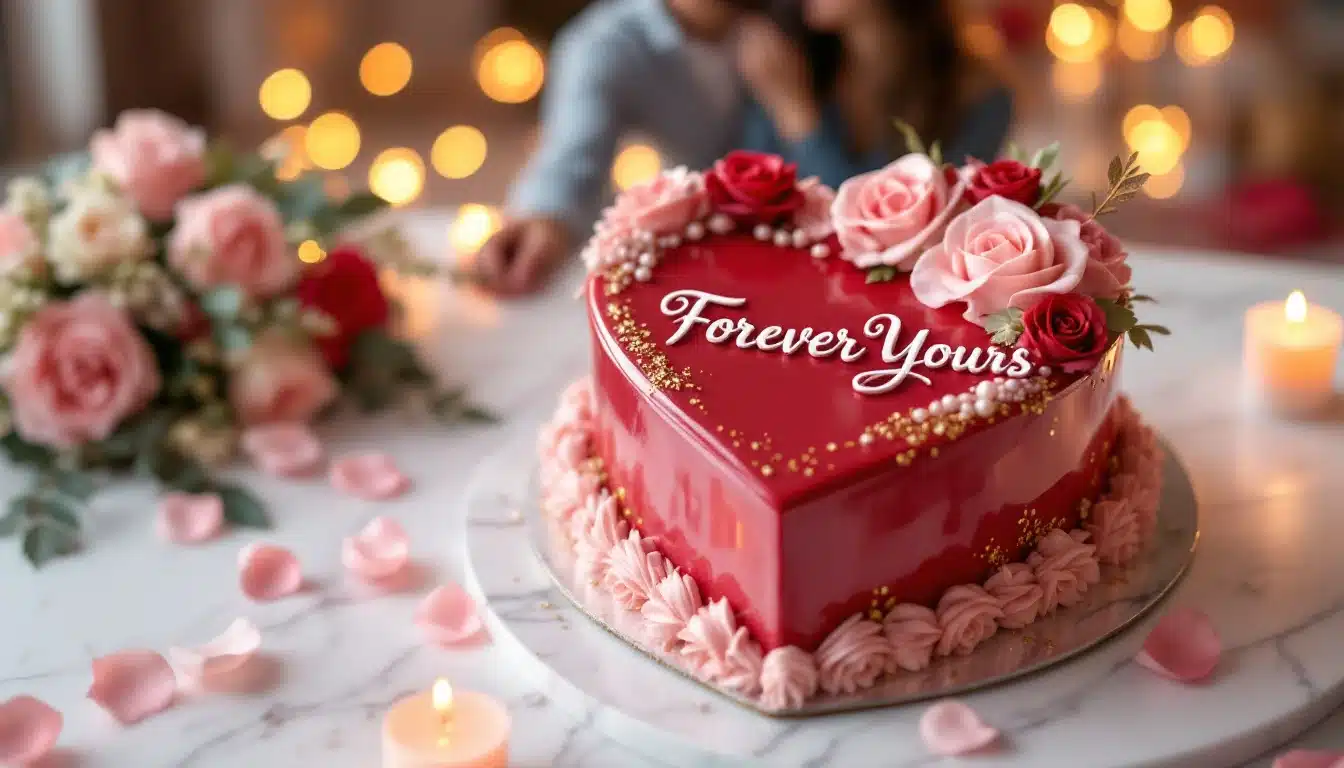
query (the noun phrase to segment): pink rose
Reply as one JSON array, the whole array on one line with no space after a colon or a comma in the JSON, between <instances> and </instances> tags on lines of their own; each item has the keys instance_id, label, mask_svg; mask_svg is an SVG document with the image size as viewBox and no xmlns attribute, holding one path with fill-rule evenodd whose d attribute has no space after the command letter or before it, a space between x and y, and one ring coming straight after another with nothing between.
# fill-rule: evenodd
<instances>
[{"instance_id":1,"label":"pink rose","mask_svg":"<svg viewBox=\"0 0 1344 768\"><path fill-rule=\"evenodd\" d=\"M158 110L128 110L120 114L112 130L99 130L93 136L90 147L94 167L116 181L124 193L133 200L146 218L157 222L171 219L175 203L204 182L206 173L205 157L206 141L204 132Z\"/></svg>"},{"instance_id":2,"label":"pink rose","mask_svg":"<svg viewBox=\"0 0 1344 768\"><path fill-rule=\"evenodd\" d=\"M930 247L915 263L910 280L914 296L925 305L935 309L957 300L967 303L964 318L972 323L1008 307L1027 308L1045 295L1073 292L1079 284L1089 261L1088 247L1081 239L1079 222L1044 219L1028 206L993 195L951 220L941 242Z\"/></svg>"},{"instance_id":3,"label":"pink rose","mask_svg":"<svg viewBox=\"0 0 1344 768\"><path fill-rule=\"evenodd\" d=\"M3 385L11 401L15 430L27 441L58 448L69 448L108 437L123 420L141 410L159 391L160 377L155 356L124 311L113 306L105 296L90 291L73 300L48 304L37 311L24 327L14 350L4 368Z\"/></svg>"},{"instance_id":4,"label":"pink rose","mask_svg":"<svg viewBox=\"0 0 1344 768\"><path fill-rule=\"evenodd\" d=\"M680 234L687 224L705 215L708 203L702 175L679 167L660 174L648 182L631 187L617 197L616 201L604 214L604 223L615 232L626 234L638 231L646 231L657 235Z\"/></svg>"},{"instance_id":5,"label":"pink rose","mask_svg":"<svg viewBox=\"0 0 1344 768\"><path fill-rule=\"evenodd\" d=\"M935 237L961 202L967 183L953 172L949 174L924 155L911 154L902 157L882 169L853 177L840 186L832 206L832 217L836 233L843 249L842 257L861 269L882 265L909 267L908 263Z\"/></svg>"},{"instance_id":6,"label":"pink rose","mask_svg":"<svg viewBox=\"0 0 1344 768\"><path fill-rule=\"evenodd\" d=\"M831 211L836 193L814 176L798 182L798 188L803 197L803 204L794 215L794 224L797 229L803 232L808 241L815 242L822 241L834 234L835 230L831 215Z\"/></svg>"},{"instance_id":7,"label":"pink rose","mask_svg":"<svg viewBox=\"0 0 1344 768\"><path fill-rule=\"evenodd\" d=\"M271 296L291 287L299 275L299 263L287 246L282 218L273 202L245 184L236 184L218 188L183 200L178 204L176 224L168 239L168 261L197 289L234 285L251 297Z\"/></svg>"},{"instance_id":8,"label":"pink rose","mask_svg":"<svg viewBox=\"0 0 1344 768\"><path fill-rule=\"evenodd\" d=\"M31 229L23 217L15 213L0 211L0 276L9 276L27 267L38 266L42 264L39 244Z\"/></svg>"},{"instance_id":9,"label":"pink rose","mask_svg":"<svg viewBox=\"0 0 1344 768\"><path fill-rule=\"evenodd\" d=\"M278 333L263 334L254 342L238 368L232 372L229 383L229 400L242 423L249 426L284 422L307 423L338 394L337 385L316 348Z\"/></svg>"},{"instance_id":10,"label":"pink rose","mask_svg":"<svg viewBox=\"0 0 1344 768\"><path fill-rule=\"evenodd\" d=\"M1052 217L1062 221L1078 221L1081 225L1080 238L1088 246L1089 259L1086 270L1078 287L1079 292L1099 299L1117 299L1131 282L1132 270L1127 263L1127 253L1120 241L1097 222L1076 206L1064 204L1059 206Z\"/></svg>"}]
</instances>

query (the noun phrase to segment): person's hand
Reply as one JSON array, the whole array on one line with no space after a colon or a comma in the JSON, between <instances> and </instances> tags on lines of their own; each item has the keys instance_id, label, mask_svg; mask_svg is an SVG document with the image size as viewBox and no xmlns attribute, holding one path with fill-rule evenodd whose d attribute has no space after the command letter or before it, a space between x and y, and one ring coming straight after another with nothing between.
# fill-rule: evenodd
<instances>
[{"instance_id":1,"label":"person's hand","mask_svg":"<svg viewBox=\"0 0 1344 768\"><path fill-rule=\"evenodd\" d=\"M813 131L820 119L812 84L810 67L804 51L773 22L763 17L752 16L741 20L739 27L737 54L739 71L755 98L770 115L781 137L791 140L801 139Z\"/></svg>"},{"instance_id":2,"label":"person's hand","mask_svg":"<svg viewBox=\"0 0 1344 768\"><path fill-rule=\"evenodd\" d=\"M534 292L544 285L545 279L568 253L571 245L569 231L561 221L548 218L520 218L507 221L480 249L476 262L475 275L483 286L503 294L516 295Z\"/></svg>"}]
</instances>

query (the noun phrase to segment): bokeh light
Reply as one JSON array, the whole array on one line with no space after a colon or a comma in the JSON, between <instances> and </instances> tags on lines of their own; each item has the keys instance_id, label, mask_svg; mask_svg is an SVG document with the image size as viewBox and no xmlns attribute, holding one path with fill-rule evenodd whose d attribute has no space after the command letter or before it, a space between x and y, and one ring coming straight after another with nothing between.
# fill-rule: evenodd
<instances>
[{"instance_id":1,"label":"bokeh light","mask_svg":"<svg viewBox=\"0 0 1344 768\"><path fill-rule=\"evenodd\" d=\"M486 158L488 145L486 138L480 130L472 126L458 125L447 129L440 134L433 143L430 156L432 166L441 176L451 179L462 179L471 176L482 166Z\"/></svg>"},{"instance_id":2,"label":"bokeh light","mask_svg":"<svg viewBox=\"0 0 1344 768\"><path fill-rule=\"evenodd\" d=\"M1095 54L1100 54L1109 48L1114 36L1114 26L1110 17L1098 8L1092 7L1087 7L1087 12L1092 22L1092 34L1087 44Z\"/></svg>"},{"instance_id":3,"label":"bokeh light","mask_svg":"<svg viewBox=\"0 0 1344 768\"><path fill-rule=\"evenodd\" d=\"M493 100L504 103L522 103L534 98L541 89L545 75L545 63L539 51L528 41L521 39L508 39L489 47L482 55L476 70L478 83L484 93Z\"/></svg>"},{"instance_id":4,"label":"bokeh light","mask_svg":"<svg viewBox=\"0 0 1344 768\"><path fill-rule=\"evenodd\" d=\"M298 178L303 172L311 169L312 165L307 155L305 144L307 125L295 124L287 127L263 145L261 155L275 164L275 177L282 181L291 181Z\"/></svg>"},{"instance_id":5,"label":"bokeh light","mask_svg":"<svg viewBox=\"0 0 1344 768\"><path fill-rule=\"evenodd\" d=\"M298 117L306 111L311 101L311 86L307 77L299 69L287 68L272 73L263 81L259 89L259 100L261 108L268 117L278 120L290 120Z\"/></svg>"},{"instance_id":6,"label":"bokeh light","mask_svg":"<svg viewBox=\"0 0 1344 768\"><path fill-rule=\"evenodd\" d=\"M300 261L309 264L319 263L326 258L327 254L315 240L309 239L300 243L297 249L297 254Z\"/></svg>"},{"instance_id":7,"label":"bokeh light","mask_svg":"<svg viewBox=\"0 0 1344 768\"><path fill-rule=\"evenodd\" d=\"M1170 105L1159 110L1163 120L1172 127L1181 140L1180 146L1183 153L1189 146L1192 134L1192 125L1189 116L1180 106Z\"/></svg>"},{"instance_id":8,"label":"bokeh light","mask_svg":"<svg viewBox=\"0 0 1344 768\"><path fill-rule=\"evenodd\" d=\"M1046 44L1049 51L1060 61L1079 63L1095 60L1110 45L1113 35L1113 22L1104 12L1096 8L1083 6L1075 3L1065 3L1056 7L1052 13L1046 32Z\"/></svg>"},{"instance_id":9,"label":"bokeh light","mask_svg":"<svg viewBox=\"0 0 1344 768\"><path fill-rule=\"evenodd\" d=\"M964 26L961 31L962 39L967 51L974 55L984 59L996 59L1003 55L1005 48L1005 42L997 26L986 21L975 21Z\"/></svg>"},{"instance_id":10,"label":"bokeh light","mask_svg":"<svg viewBox=\"0 0 1344 768\"><path fill-rule=\"evenodd\" d=\"M1049 29L1060 42L1067 46L1077 47L1085 45L1090 39L1093 33L1093 20L1087 9L1078 4L1069 2L1061 4L1055 7L1051 14L1049 22Z\"/></svg>"},{"instance_id":11,"label":"bokeh light","mask_svg":"<svg viewBox=\"0 0 1344 768\"><path fill-rule=\"evenodd\" d=\"M472 64L472 72L479 72L482 61L490 51L501 44L512 41L521 41L526 39L522 32L512 27L500 27L493 29L481 38L473 47Z\"/></svg>"},{"instance_id":12,"label":"bokeh light","mask_svg":"<svg viewBox=\"0 0 1344 768\"><path fill-rule=\"evenodd\" d=\"M1189 24L1189 42L1193 53L1201 59L1211 61L1224 55L1231 47L1235 34L1235 29L1230 15L1219 6L1205 6L1200 8L1193 20Z\"/></svg>"},{"instance_id":13,"label":"bokeh light","mask_svg":"<svg viewBox=\"0 0 1344 768\"><path fill-rule=\"evenodd\" d=\"M1055 89L1066 101L1083 101L1095 94L1102 81L1102 68L1099 61L1092 59L1087 61L1075 62L1056 60L1052 66L1052 82Z\"/></svg>"},{"instance_id":14,"label":"bokeh light","mask_svg":"<svg viewBox=\"0 0 1344 768\"><path fill-rule=\"evenodd\" d=\"M390 96L402 90L410 80L413 68L412 57L406 48L394 42L384 42L370 48L362 58L359 69L360 82L371 94L379 96Z\"/></svg>"},{"instance_id":15,"label":"bokeh light","mask_svg":"<svg viewBox=\"0 0 1344 768\"><path fill-rule=\"evenodd\" d=\"M1181 190L1185 177L1184 165L1179 161L1166 173L1151 176L1145 184L1143 190L1149 198L1161 200L1172 198Z\"/></svg>"},{"instance_id":16,"label":"bokeh light","mask_svg":"<svg viewBox=\"0 0 1344 768\"><path fill-rule=\"evenodd\" d=\"M1122 121L1122 132L1127 144L1132 146L1134 131L1141 123L1151 120L1163 120L1162 112L1155 106L1148 104L1139 104L1128 110Z\"/></svg>"},{"instance_id":17,"label":"bokeh light","mask_svg":"<svg viewBox=\"0 0 1344 768\"><path fill-rule=\"evenodd\" d=\"M659 153L652 147L640 144L631 144L620 151L614 161L612 168L612 180L618 189L624 190L654 178L661 170L662 162Z\"/></svg>"},{"instance_id":18,"label":"bokeh light","mask_svg":"<svg viewBox=\"0 0 1344 768\"><path fill-rule=\"evenodd\" d=\"M1170 0L1124 0L1122 12L1126 20L1137 29L1148 32L1155 32L1165 29L1170 23L1172 16L1172 8Z\"/></svg>"},{"instance_id":19,"label":"bokeh light","mask_svg":"<svg viewBox=\"0 0 1344 768\"><path fill-rule=\"evenodd\" d=\"M1143 62L1155 60L1166 47L1167 32L1163 30L1152 32L1139 29L1124 19L1119 25L1116 37L1117 45L1123 54L1131 60Z\"/></svg>"},{"instance_id":20,"label":"bokeh light","mask_svg":"<svg viewBox=\"0 0 1344 768\"><path fill-rule=\"evenodd\" d=\"M415 200L423 189L425 173L424 163L418 154L409 148L398 147L385 150L375 157L369 171L369 186L371 191L394 206L405 205Z\"/></svg>"},{"instance_id":21,"label":"bokeh light","mask_svg":"<svg viewBox=\"0 0 1344 768\"><path fill-rule=\"evenodd\" d=\"M1145 171L1155 175L1161 175L1170 172L1178 163L1182 153L1181 138L1174 128L1159 116L1159 119L1148 119L1137 124L1126 138L1131 149L1139 154L1138 163Z\"/></svg>"},{"instance_id":22,"label":"bokeh light","mask_svg":"<svg viewBox=\"0 0 1344 768\"><path fill-rule=\"evenodd\" d=\"M328 170L339 170L349 165L358 155L361 139L358 127L352 118L343 113L332 111L319 116L309 125L305 138L305 145L308 156L316 167Z\"/></svg>"},{"instance_id":23,"label":"bokeh light","mask_svg":"<svg viewBox=\"0 0 1344 768\"><path fill-rule=\"evenodd\" d=\"M469 203L461 205L449 231L449 240L452 247L457 254L467 254L474 253L500 228L502 221L499 211L491 206L474 203Z\"/></svg>"}]
</instances>

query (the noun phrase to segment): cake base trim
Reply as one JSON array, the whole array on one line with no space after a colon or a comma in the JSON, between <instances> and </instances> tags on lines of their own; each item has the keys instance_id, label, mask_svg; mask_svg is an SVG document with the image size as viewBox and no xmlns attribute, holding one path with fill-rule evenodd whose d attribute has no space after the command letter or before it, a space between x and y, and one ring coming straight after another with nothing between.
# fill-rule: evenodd
<instances>
[{"instance_id":1,"label":"cake base trim","mask_svg":"<svg viewBox=\"0 0 1344 768\"><path fill-rule=\"evenodd\" d=\"M1021 630L1041 617L1078 604L1102 578L1102 567L1119 567L1142 552L1155 527L1164 455L1152 431L1143 425L1125 400L1118 405L1121 427L1110 487L1093 505L1081 530L1056 530L1042 540L1026 562L1002 566L982 585L964 585L947 590L935 608L900 604L879 619L857 613L838 626L815 651L783 646L764 654L724 600L705 603L695 582L662 557L654 543L632 528L615 499L605 491L601 464L591 454L592 402L588 384L580 380L566 391L554 418L543 428L540 441L542 506L552 545L571 553L581 581L614 600L640 628L638 634L646 650L710 686L750 701L755 707L773 714L795 713L816 695L853 696L898 676L919 672L939 657L966 655L997 632Z\"/></svg>"}]
</instances>

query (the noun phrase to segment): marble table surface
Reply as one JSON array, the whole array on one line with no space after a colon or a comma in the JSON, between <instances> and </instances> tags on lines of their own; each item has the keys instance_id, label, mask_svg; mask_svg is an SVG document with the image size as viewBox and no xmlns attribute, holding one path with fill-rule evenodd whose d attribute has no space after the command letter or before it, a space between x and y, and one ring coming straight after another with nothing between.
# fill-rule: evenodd
<instances>
[{"instance_id":1,"label":"marble table surface","mask_svg":"<svg viewBox=\"0 0 1344 768\"><path fill-rule=\"evenodd\" d=\"M462 497L478 461L513 440L549 408L558 389L588 364L582 314L570 298L579 275L571 270L542 297L503 303L472 290L433 283L403 284L408 328L443 375L467 384L480 400L507 417L501 425L446 430L407 415L343 419L322 427L332 452L379 448L390 452L415 481L414 492L394 502L377 504L339 497L320 480L287 483L238 472L271 503L277 527L267 532L240 531L192 549L165 545L152 534L152 491L134 483L114 486L99 495L87 514L89 551L33 573L7 540L0 550L0 700L23 692L43 698L66 715L60 764L100 767L307 766L350 768L378 765L379 720L392 701L441 677L504 699L514 715L513 764L521 766L659 765L603 734L600 718L564 709L525 678L505 642L449 652L424 645L411 619L415 604L434 581L467 579ZM1134 261L1141 289L1164 299L1152 315L1179 331L1151 355L1131 355L1126 385L1136 402L1173 443L1191 472L1206 515L1252 505L1284 521L1273 540L1259 541L1244 563L1218 565L1226 587L1250 611L1263 584L1302 575L1266 566L1266 551L1306 549L1316 532L1294 528L1295 510L1336 508L1344 486L1344 414L1314 424L1282 424L1248 414L1239 394L1240 319L1245 306L1302 287L1317 302L1344 309L1344 281L1331 268L1139 249ZM131 728L118 728L84 698L92 657L118 650L195 644L210 638L238 616L249 616L261 626L270 676L261 691L184 697L170 711ZM398 594L374 597L344 579L339 560L339 540L379 513L397 517L410 532L425 586ZM243 543L269 539L293 548L304 564L309 586L303 595L271 604L250 604L236 586L235 557ZM1291 738L1294 745L1344 750L1344 711L1299 737L1273 732L1256 735L1267 753ZM424 213L408 218L408 232L429 252L444 250L446 215ZM1307 669L1284 670L1307 697L1338 698L1344 690L1319 690ZM13 494L22 486L21 474L0 466L0 487ZM1329 584L1322 604L1344 600Z\"/></svg>"}]
</instances>

